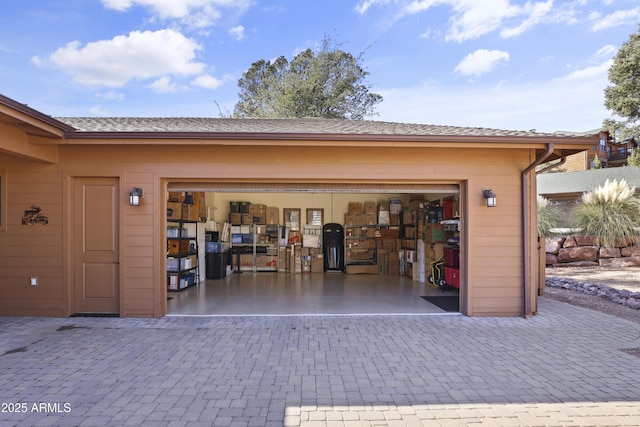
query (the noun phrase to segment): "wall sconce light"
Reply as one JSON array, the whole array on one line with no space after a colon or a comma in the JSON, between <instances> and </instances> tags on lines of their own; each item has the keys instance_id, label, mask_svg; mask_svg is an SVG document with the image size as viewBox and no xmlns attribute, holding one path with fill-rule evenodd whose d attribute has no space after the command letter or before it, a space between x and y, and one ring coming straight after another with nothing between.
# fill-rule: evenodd
<instances>
[{"instance_id":1,"label":"wall sconce light","mask_svg":"<svg viewBox=\"0 0 640 427\"><path fill-rule=\"evenodd\" d=\"M140 188L134 187L133 192L132 190L129 194L130 198L129 197L129 202L131 206L139 206L141 200L140 200L143 196L143 190Z\"/></svg>"},{"instance_id":2,"label":"wall sconce light","mask_svg":"<svg viewBox=\"0 0 640 427\"><path fill-rule=\"evenodd\" d=\"M487 190L483 190L483 198L487 200L487 207L496 207L496 196L491 189Z\"/></svg>"}]
</instances>

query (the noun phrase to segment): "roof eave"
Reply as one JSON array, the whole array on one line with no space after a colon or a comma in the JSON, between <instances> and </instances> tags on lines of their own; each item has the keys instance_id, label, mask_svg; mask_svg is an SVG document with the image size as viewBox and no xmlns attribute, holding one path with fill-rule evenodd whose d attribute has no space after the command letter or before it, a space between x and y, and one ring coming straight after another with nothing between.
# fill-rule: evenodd
<instances>
[{"instance_id":1,"label":"roof eave","mask_svg":"<svg viewBox=\"0 0 640 427\"><path fill-rule=\"evenodd\" d=\"M281 145L292 145L291 143L302 143L308 141L323 142L388 143L395 145L402 143L413 145L417 143L454 143L458 146L465 143L480 144L507 144L526 145L536 148L552 143L577 152L587 149L598 139L597 135L589 136L578 136L544 135L536 136L494 135L412 135L390 134L287 133L215 132L123 132L100 131L76 131L65 133L65 137L73 144L91 143L91 141L100 141L111 140L119 144L138 144L141 140L152 141L160 145L171 144L177 141L190 141L195 142L199 145L209 143L219 144L228 141L236 145L272 145L272 141L289 142Z\"/></svg>"}]
</instances>

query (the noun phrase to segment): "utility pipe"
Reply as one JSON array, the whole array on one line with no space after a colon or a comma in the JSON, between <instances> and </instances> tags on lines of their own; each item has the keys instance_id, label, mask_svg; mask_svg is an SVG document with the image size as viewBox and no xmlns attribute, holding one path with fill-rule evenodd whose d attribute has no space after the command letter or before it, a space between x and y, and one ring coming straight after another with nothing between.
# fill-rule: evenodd
<instances>
[{"instance_id":1,"label":"utility pipe","mask_svg":"<svg viewBox=\"0 0 640 427\"><path fill-rule=\"evenodd\" d=\"M543 162L553 153L554 147L554 143L547 143L547 147L546 151L524 170L521 175L522 197L522 210L523 232L523 262L524 294L524 301L523 318L530 318L531 305L530 290L531 283L530 276L530 242L528 241L530 224L529 217L530 204L529 201L529 194L527 182L527 176L531 170Z\"/></svg>"}]
</instances>

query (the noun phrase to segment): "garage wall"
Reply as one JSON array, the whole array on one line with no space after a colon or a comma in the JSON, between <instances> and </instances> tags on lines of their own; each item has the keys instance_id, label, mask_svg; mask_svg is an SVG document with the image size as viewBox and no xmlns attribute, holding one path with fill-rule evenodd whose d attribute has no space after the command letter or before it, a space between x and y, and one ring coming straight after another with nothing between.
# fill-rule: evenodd
<instances>
[{"instance_id":1,"label":"garage wall","mask_svg":"<svg viewBox=\"0 0 640 427\"><path fill-rule=\"evenodd\" d=\"M312 180L337 183L347 182L412 183L437 182L464 182L468 191L466 227L469 231L466 251L462 261L468 273L469 290L464 292L468 315L520 315L522 310L522 272L519 174L530 162L529 151L524 149L488 149L339 147L323 148L313 147L189 146L181 143L171 146L147 146L105 145L103 141L96 141L102 145L60 145L60 161L55 165L20 160L6 156L0 156L0 170L7 170L9 213L7 231L0 234L1 262L0 277L6 278L0 285L0 314L69 315L69 248L67 227L68 208L65 204L69 182L75 176L115 176L121 178L121 292L121 316L162 316L166 312L164 218L166 182L182 179L207 179L247 181L307 182ZM48 226L28 228L20 224L22 213L33 203L39 203L51 221ZM128 206L128 193L134 186L144 188L143 206ZM492 188L498 197L498 207L490 210L482 198L482 189ZM34 274L40 276L40 285L35 288L28 287L28 278Z\"/></svg>"},{"instance_id":2,"label":"garage wall","mask_svg":"<svg viewBox=\"0 0 640 427\"><path fill-rule=\"evenodd\" d=\"M342 193L315 193L293 192L291 193L207 193L206 198L207 204L215 208L213 217L216 222L221 223L228 219L229 201L248 201L252 203L278 207L280 211L280 220L282 224L283 208L301 208L302 224L306 224L306 208L324 208L324 223L334 222L342 224L344 220L344 214L348 212L348 202L383 201L393 197L398 198L403 196L399 194L364 194Z\"/></svg>"}]
</instances>

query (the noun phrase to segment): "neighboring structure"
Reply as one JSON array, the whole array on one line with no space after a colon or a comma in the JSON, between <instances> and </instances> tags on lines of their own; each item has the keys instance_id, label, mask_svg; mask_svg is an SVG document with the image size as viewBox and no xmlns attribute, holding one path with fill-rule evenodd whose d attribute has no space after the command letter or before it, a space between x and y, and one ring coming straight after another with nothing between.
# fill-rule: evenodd
<instances>
[{"instance_id":1,"label":"neighboring structure","mask_svg":"<svg viewBox=\"0 0 640 427\"><path fill-rule=\"evenodd\" d=\"M535 167L542 162L581 152L597 143L597 135L565 135L483 129L358 121L311 119L228 119L90 118L57 120L0 95L0 315L68 316L78 312L114 312L123 317L158 317L166 314L166 224L167 192L177 184L198 183L207 189L280 187L292 191L366 191L372 187L382 192L413 193L441 186L455 187L459 192L461 225L460 238L460 312L472 316L529 316L537 311L539 256L536 228L536 190ZM135 188L143 191L140 207L129 205L129 193ZM482 193L490 188L497 197L497 207L489 208Z\"/></svg>"},{"instance_id":2,"label":"neighboring structure","mask_svg":"<svg viewBox=\"0 0 640 427\"><path fill-rule=\"evenodd\" d=\"M623 166L627 166L627 159L633 149L639 145L635 138L629 138L623 141L617 141L606 131L600 131L598 135L600 140L588 150L567 157L565 162L561 167L562 170L568 172L596 169L595 160L597 156L600 162L600 168L610 168Z\"/></svg>"}]
</instances>

